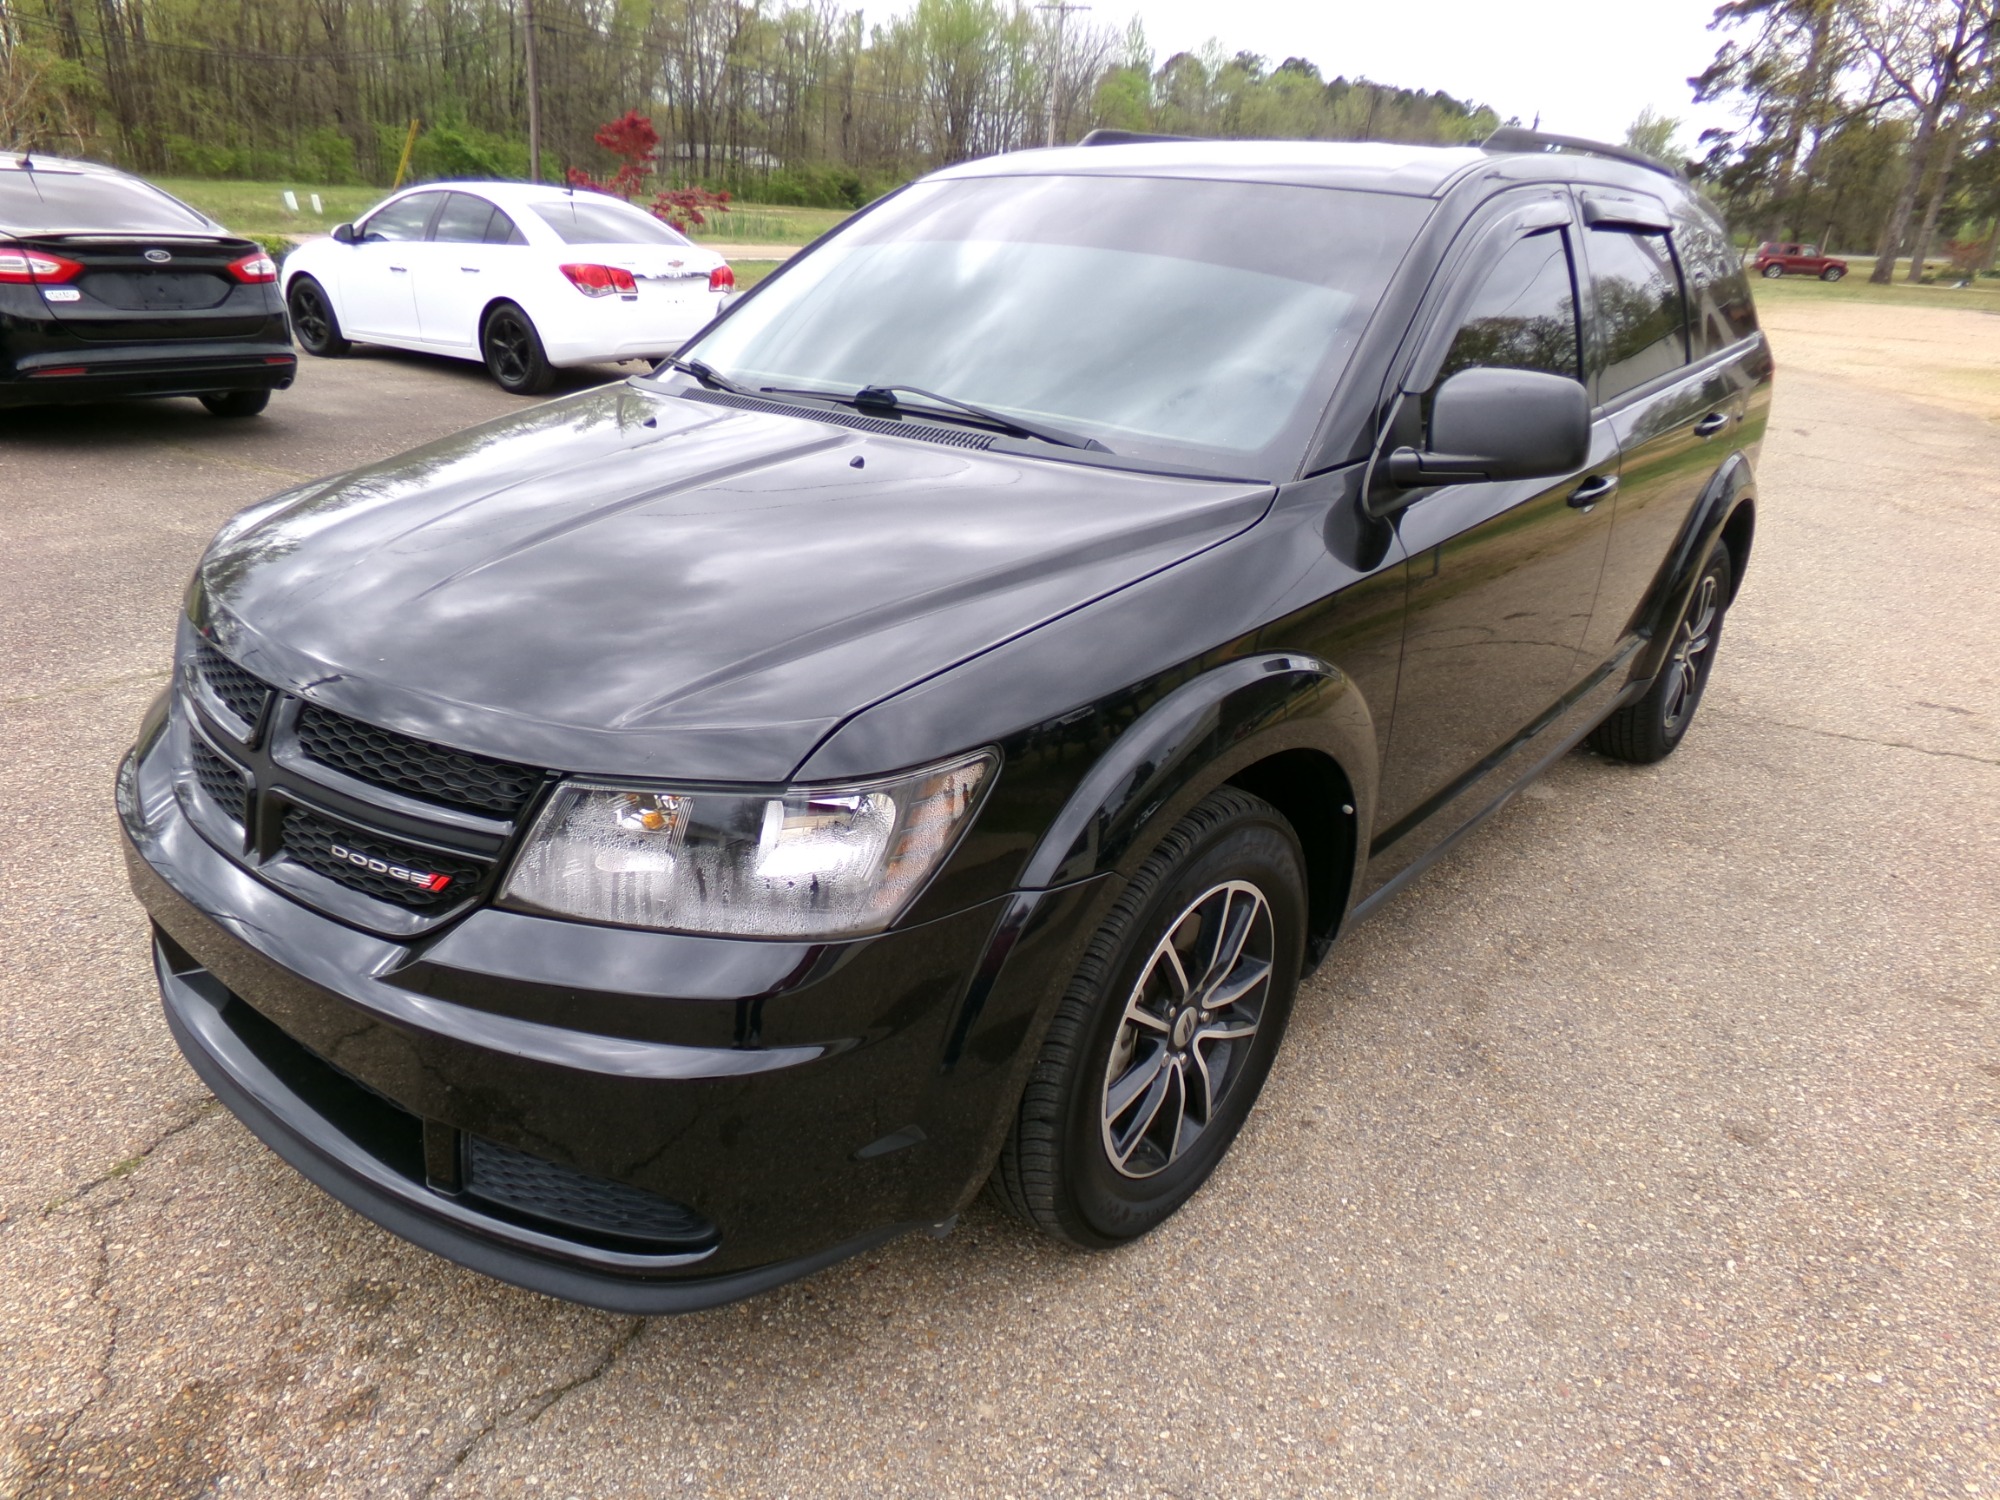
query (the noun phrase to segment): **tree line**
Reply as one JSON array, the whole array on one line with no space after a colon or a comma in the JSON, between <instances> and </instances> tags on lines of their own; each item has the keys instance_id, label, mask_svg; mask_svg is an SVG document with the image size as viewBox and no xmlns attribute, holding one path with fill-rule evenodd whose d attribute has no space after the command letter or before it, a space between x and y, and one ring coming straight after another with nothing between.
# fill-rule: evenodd
<instances>
[{"instance_id":1,"label":"tree line","mask_svg":"<svg viewBox=\"0 0 2000 1500\"><path fill-rule=\"evenodd\" d=\"M1698 98L1734 102L1743 122L1738 128L1704 131L1695 170L1727 205L1733 222L1766 238L1807 239L1877 254L1872 281L1891 281L1900 258L1908 256L1907 279L1922 278L1927 257L1947 253L1959 274L1994 267L2000 212L2000 0L1730 0L1714 13L1722 42L1712 65L1692 81Z\"/></svg>"},{"instance_id":2,"label":"tree line","mask_svg":"<svg viewBox=\"0 0 2000 1500\"><path fill-rule=\"evenodd\" d=\"M662 179L722 188L762 200L852 205L939 163L1080 135L1095 126L1206 135L1459 142L1479 139L1499 123L1493 112L1445 95L1323 75L1311 61L1208 50L1157 59L1137 22L1121 31L1012 0L921 0L908 14L874 25L836 0L0 0L0 142L86 151L152 173L387 183L416 119L419 174L526 175L529 41L533 43L543 175L606 170L612 163L593 137L602 123L639 108L660 130Z\"/></svg>"}]
</instances>

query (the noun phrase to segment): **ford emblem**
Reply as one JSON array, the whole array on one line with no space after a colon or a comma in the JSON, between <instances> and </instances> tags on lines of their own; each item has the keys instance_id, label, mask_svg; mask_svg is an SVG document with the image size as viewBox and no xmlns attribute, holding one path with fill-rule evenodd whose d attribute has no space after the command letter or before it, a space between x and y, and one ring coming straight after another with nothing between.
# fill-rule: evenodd
<instances>
[{"instance_id":1,"label":"ford emblem","mask_svg":"<svg viewBox=\"0 0 2000 1500\"><path fill-rule=\"evenodd\" d=\"M144 252L144 258L148 261L155 264L166 264L173 258L169 251L157 249L149 249Z\"/></svg>"}]
</instances>

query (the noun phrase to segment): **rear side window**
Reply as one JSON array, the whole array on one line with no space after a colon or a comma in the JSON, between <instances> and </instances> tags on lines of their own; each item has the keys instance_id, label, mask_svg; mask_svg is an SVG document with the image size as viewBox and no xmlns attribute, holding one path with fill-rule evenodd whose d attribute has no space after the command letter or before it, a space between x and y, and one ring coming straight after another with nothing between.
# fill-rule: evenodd
<instances>
[{"instance_id":1,"label":"rear side window","mask_svg":"<svg viewBox=\"0 0 2000 1500\"><path fill-rule=\"evenodd\" d=\"M394 203L379 211L367 220L361 238L363 242L423 240L430 216L441 195L431 192L417 194Z\"/></svg>"},{"instance_id":2,"label":"rear side window","mask_svg":"<svg viewBox=\"0 0 2000 1500\"><path fill-rule=\"evenodd\" d=\"M71 231L124 231L141 233L188 234L214 233L215 225L193 209L139 179L111 173L83 172L52 166L47 170L0 169L0 226L30 232Z\"/></svg>"},{"instance_id":3,"label":"rear side window","mask_svg":"<svg viewBox=\"0 0 2000 1500\"><path fill-rule=\"evenodd\" d=\"M496 210L484 200L462 193L451 193L432 231L432 239L439 241L465 243L478 243L486 241L491 220Z\"/></svg>"},{"instance_id":4,"label":"rear side window","mask_svg":"<svg viewBox=\"0 0 2000 1500\"><path fill-rule=\"evenodd\" d=\"M1597 401L1607 403L1625 392L1675 370L1687 362L1685 311L1680 281L1665 234L1598 227L1588 232L1588 256L1593 280L1601 367Z\"/></svg>"},{"instance_id":5,"label":"rear side window","mask_svg":"<svg viewBox=\"0 0 2000 1500\"><path fill-rule=\"evenodd\" d=\"M1677 213L1674 241L1686 283L1690 312L1690 330L1694 359L1720 351L1758 330L1748 279L1740 258L1719 228L1703 215Z\"/></svg>"},{"instance_id":6,"label":"rear side window","mask_svg":"<svg viewBox=\"0 0 2000 1500\"><path fill-rule=\"evenodd\" d=\"M627 204L599 194L584 192L567 197L535 201L533 211L567 244L662 244L686 247L693 243L659 219Z\"/></svg>"},{"instance_id":7,"label":"rear side window","mask_svg":"<svg viewBox=\"0 0 2000 1500\"><path fill-rule=\"evenodd\" d=\"M1492 367L1533 370L1581 378L1575 285L1566 232L1555 228L1516 241L1491 268L1461 323L1440 370L1440 378L1469 367Z\"/></svg>"},{"instance_id":8,"label":"rear side window","mask_svg":"<svg viewBox=\"0 0 2000 1500\"><path fill-rule=\"evenodd\" d=\"M487 244L526 245L527 239L523 232L503 210L495 207L484 238Z\"/></svg>"}]
</instances>

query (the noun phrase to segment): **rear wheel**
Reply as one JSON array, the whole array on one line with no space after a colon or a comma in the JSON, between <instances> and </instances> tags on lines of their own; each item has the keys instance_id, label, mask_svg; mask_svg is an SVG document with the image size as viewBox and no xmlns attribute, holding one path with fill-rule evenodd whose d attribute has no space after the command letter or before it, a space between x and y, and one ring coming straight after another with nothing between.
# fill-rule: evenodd
<instances>
[{"instance_id":1,"label":"rear wheel","mask_svg":"<svg viewBox=\"0 0 2000 1500\"><path fill-rule=\"evenodd\" d=\"M199 399L211 414L220 418L246 418L261 414L269 404L271 393L268 389L258 390L243 390L203 395Z\"/></svg>"},{"instance_id":2,"label":"rear wheel","mask_svg":"<svg viewBox=\"0 0 2000 1500\"><path fill-rule=\"evenodd\" d=\"M1843 278L1845 272L1844 268L1831 266L1824 269L1820 274L1820 279L1826 282L1836 282Z\"/></svg>"},{"instance_id":3,"label":"rear wheel","mask_svg":"<svg viewBox=\"0 0 2000 1500\"><path fill-rule=\"evenodd\" d=\"M554 370L548 361L535 328L525 312L513 303L500 303L488 315L482 330L481 347L489 373L502 388L514 394L528 395L546 392L554 381Z\"/></svg>"},{"instance_id":4,"label":"rear wheel","mask_svg":"<svg viewBox=\"0 0 2000 1500\"><path fill-rule=\"evenodd\" d=\"M1767 279L1774 279L1782 277L1784 273L1783 266L1776 264L1772 264L1765 267L1761 274Z\"/></svg>"},{"instance_id":5,"label":"rear wheel","mask_svg":"<svg viewBox=\"0 0 2000 1500\"><path fill-rule=\"evenodd\" d=\"M1645 695L1610 715L1588 738L1592 748L1614 759L1641 764L1660 761L1679 745L1701 700L1714 662L1732 584L1732 560L1726 547L1718 541L1675 631L1666 662Z\"/></svg>"},{"instance_id":6,"label":"rear wheel","mask_svg":"<svg viewBox=\"0 0 2000 1500\"><path fill-rule=\"evenodd\" d=\"M1248 793L1225 787L1206 799L1175 827L1136 873L1089 947L1049 1029L991 1183L992 1193L1012 1212L1057 1238L1088 1248L1112 1247L1148 1232L1194 1194L1223 1157L1256 1100L1286 1026L1302 962L1306 903L1303 862L1295 833L1275 808Z\"/></svg>"},{"instance_id":7,"label":"rear wheel","mask_svg":"<svg viewBox=\"0 0 2000 1500\"><path fill-rule=\"evenodd\" d=\"M295 338L304 352L319 357L338 357L350 352L351 344L342 334L330 301L323 287L312 277L303 275L294 280L287 295L287 306Z\"/></svg>"}]
</instances>

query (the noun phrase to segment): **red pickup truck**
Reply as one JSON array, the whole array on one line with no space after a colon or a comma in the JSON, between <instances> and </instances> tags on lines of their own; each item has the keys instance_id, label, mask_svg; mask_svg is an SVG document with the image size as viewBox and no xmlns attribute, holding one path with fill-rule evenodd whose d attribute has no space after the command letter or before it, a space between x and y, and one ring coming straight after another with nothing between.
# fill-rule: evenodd
<instances>
[{"instance_id":1,"label":"red pickup truck","mask_svg":"<svg viewBox=\"0 0 2000 1500\"><path fill-rule=\"evenodd\" d=\"M1847 262L1837 258L1821 255L1816 244L1765 242L1758 247L1754 263L1757 272L1768 279L1790 274L1814 275L1827 282L1839 281L1847 272Z\"/></svg>"}]
</instances>

